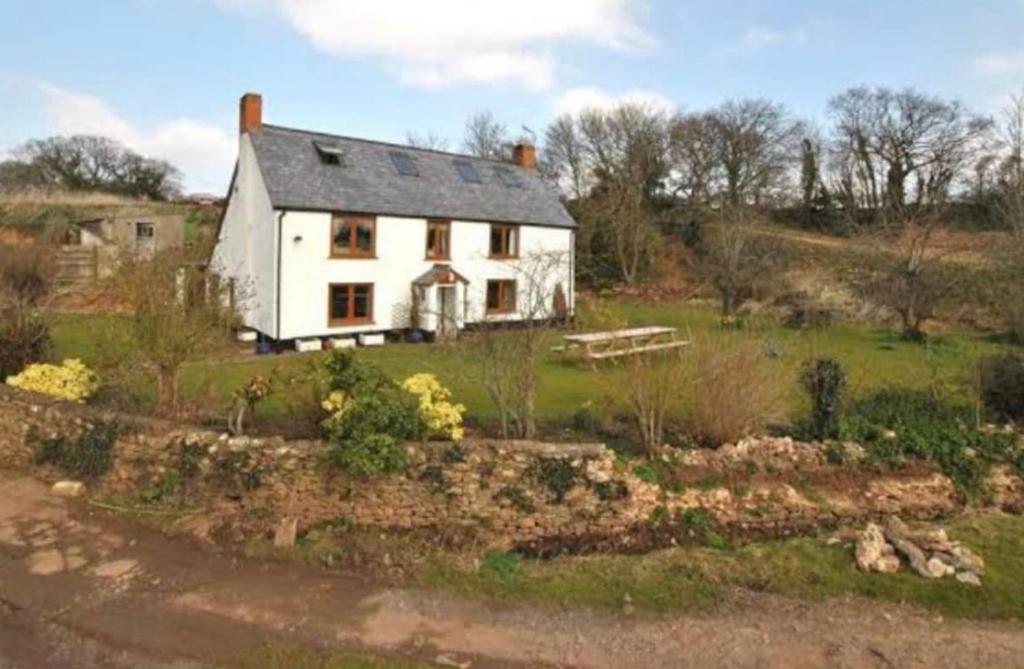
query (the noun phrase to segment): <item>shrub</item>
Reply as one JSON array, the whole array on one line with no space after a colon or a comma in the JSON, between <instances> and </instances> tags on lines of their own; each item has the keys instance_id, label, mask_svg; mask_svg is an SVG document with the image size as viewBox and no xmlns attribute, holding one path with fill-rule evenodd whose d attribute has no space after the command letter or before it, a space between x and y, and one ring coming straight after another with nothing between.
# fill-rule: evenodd
<instances>
[{"instance_id":1,"label":"shrub","mask_svg":"<svg viewBox=\"0 0 1024 669\"><path fill-rule=\"evenodd\" d=\"M1001 420L1024 421L1024 356L1016 352L998 355L986 356L979 361L981 382L981 395L983 403L993 416Z\"/></svg>"},{"instance_id":2,"label":"shrub","mask_svg":"<svg viewBox=\"0 0 1024 669\"><path fill-rule=\"evenodd\" d=\"M653 454L664 445L665 424L676 414L686 374L685 363L677 351L670 351L660 355L634 355L626 362L627 372L624 382L619 376L614 379L615 385L610 388L611 393L620 395L628 408L643 450L649 454Z\"/></svg>"},{"instance_id":3,"label":"shrub","mask_svg":"<svg viewBox=\"0 0 1024 669\"><path fill-rule=\"evenodd\" d=\"M570 460L560 459L543 459L531 468L530 473L533 478L545 485L553 501L557 503L564 501L565 494L575 485L577 478L577 473Z\"/></svg>"},{"instance_id":4,"label":"shrub","mask_svg":"<svg viewBox=\"0 0 1024 669\"><path fill-rule=\"evenodd\" d=\"M694 349L691 356L692 372L688 375L689 395L693 397L692 430L698 439L715 445L736 440L763 428L779 415L781 393L778 388L777 375L757 342L746 338L722 338L713 342L700 342Z\"/></svg>"},{"instance_id":5,"label":"shrub","mask_svg":"<svg viewBox=\"0 0 1024 669\"><path fill-rule=\"evenodd\" d=\"M839 418L843 394L846 386L846 374L838 360L827 358L808 360L802 369L801 376L802 385L811 398L811 429L815 439L833 439L839 436Z\"/></svg>"},{"instance_id":6,"label":"shrub","mask_svg":"<svg viewBox=\"0 0 1024 669\"><path fill-rule=\"evenodd\" d=\"M407 378L402 385L403 389L419 398L419 414L428 435L441 437L459 441L464 437L464 430L462 426L465 405L451 403L451 392L438 382L434 374L420 373Z\"/></svg>"},{"instance_id":7,"label":"shrub","mask_svg":"<svg viewBox=\"0 0 1024 669\"><path fill-rule=\"evenodd\" d=\"M43 358L50 345L50 326L45 303L50 287L54 267L51 256L47 250L34 246L0 244L0 381L19 372L26 366Z\"/></svg>"},{"instance_id":8,"label":"shrub","mask_svg":"<svg viewBox=\"0 0 1024 669\"><path fill-rule=\"evenodd\" d=\"M36 464L47 464L55 466L67 475L88 480L93 480L101 476L109 470L113 462L112 452L121 428L116 423L102 422L89 427L74 441L59 437L43 441L36 454Z\"/></svg>"},{"instance_id":9,"label":"shrub","mask_svg":"<svg viewBox=\"0 0 1024 669\"><path fill-rule=\"evenodd\" d=\"M926 392L891 388L851 404L841 422L841 437L863 443L873 458L885 461L898 461L909 458L935 462L964 492L973 493L980 487L992 462L1011 462L1019 468L1023 461L1017 447L1017 435L982 431L975 428L972 408L948 403Z\"/></svg>"},{"instance_id":10,"label":"shrub","mask_svg":"<svg viewBox=\"0 0 1024 669\"><path fill-rule=\"evenodd\" d=\"M359 361L348 351L335 351L328 359L325 365L330 393L322 405L329 415L321 424L330 445L327 454L328 463L346 470L359 477L370 477L398 471L404 467L405 457L401 442L422 437L424 433L419 400L376 368Z\"/></svg>"},{"instance_id":11,"label":"shrub","mask_svg":"<svg viewBox=\"0 0 1024 669\"><path fill-rule=\"evenodd\" d=\"M88 369L79 359L67 359L60 366L42 363L32 364L20 373L7 379L8 385L26 390L42 393L61 399L83 403L96 392L99 384L95 373Z\"/></svg>"}]
</instances>

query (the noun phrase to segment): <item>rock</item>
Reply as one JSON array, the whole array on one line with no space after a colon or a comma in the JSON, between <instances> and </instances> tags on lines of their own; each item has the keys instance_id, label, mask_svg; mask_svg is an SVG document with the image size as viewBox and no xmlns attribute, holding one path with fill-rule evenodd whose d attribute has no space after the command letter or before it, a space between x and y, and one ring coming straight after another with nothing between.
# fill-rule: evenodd
<instances>
[{"instance_id":1,"label":"rock","mask_svg":"<svg viewBox=\"0 0 1024 669\"><path fill-rule=\"evenodd\" d=\"M894 554L886 554L888 555L883 555L876 560L872 566L873 571L880 573L893 573L898 572L901 566L901 560Z\"/></svg>"},{"instance_id":2,"label":"rock","mask_svg":"<svg viewBox=\"0 0 1024 669\"><path fill-rule=\"evenodd\" d=\"M291 517L285 517L280 522L275 533L274 540L275 547L291 547L295 544L297 532L297 518Z\"/></svg>"},{"instance_id":3,"label":"rock","mask_svg":"<svg viewBox=\"0 0 1024 669\"><path fill-rule=\"evenodd\" d=\"M955 569L938 558L932 557L926 561L926 566L931 578L942 578L946 576L952 575L955 573Z\"/></svg>"},{"instance_id":4,"label":"rock","mask_svg":"<svg viewBox=\"0 0 1024 669\"><path fill-rule=\"evenodd\" d=\"M930 566L930 562L926 557L922 550L907 537L908 530L905 524L897 517L890 517L887 521L884 533L885 538L889 541L898 552L905 556L912 569L925 578L936 578L946 575L947 566L940 561L935 560L941 567L941 574L937 574L938 568L934 569Z\"/></svg>"},{"instance_id":5,"label":"rock","mask_svg":"<svg viewBox=\"0 0 1024 669\"><path fill-rule=\"evenodd\" d=\"M469 669L471 666L471 661L459 662L450 656L443 654L438 656L434 659L434 663L440 666L450 667L454 667L458 669Z\"/></svg>"},{"instance_id":6,"label":"rock","mask_svg":"<svg viewBox=\"0 0 1024 669\"><path fill-rule=\"evenodd\" d=\"M55 496L66 498L75 498L85 494L85 484L79 481L63 480L56 483L52 486L51 491Z\"/></svg>"},{"instance_id":7,"label":"rock","mask_svg":"<svg viewBox=\"0 0 1024 669\"><path fill-rule=\"evenodd\" d=\"M884 547L886 543L881 529L875 523L869 523L865 529L857 538L855 553L856 563L859 569L863 571L872 571L875 564L882 556Z\"/></svg>"},{"instance_id":8,"label":"rock","mask_svg":"<svg viewBox=\"0 0 1024 669\"><path fill-rule=\"evenodd\" d=\"M980 587L982 583L979 577L976 573L966 571L957 573L955 577L958 582L969 585Z\"/></svg>"},{"instance_id":9,"label":"rock","mask_svg":"<svg viewBox=\"0 0 1024 669\"><path fill-rule=\"evenodd\" d=\"M969 572L979 576L984 573L984 560L967 547L957 545L952 550L952 555L954 559L953 566L958 570Z\"/></svg>"},{"instance_id":10,"label":"rock","mask_svg":"<svg viewBox=\"0 0 1024 669\"><path fill-rule=\"evenodd\" d=\"M178 531L192 536L203 541L209 541L213 526L212 520L206 515L202 513L197 513L182 518L175 523L174 527Z\"/></svg>"}]
</instances>

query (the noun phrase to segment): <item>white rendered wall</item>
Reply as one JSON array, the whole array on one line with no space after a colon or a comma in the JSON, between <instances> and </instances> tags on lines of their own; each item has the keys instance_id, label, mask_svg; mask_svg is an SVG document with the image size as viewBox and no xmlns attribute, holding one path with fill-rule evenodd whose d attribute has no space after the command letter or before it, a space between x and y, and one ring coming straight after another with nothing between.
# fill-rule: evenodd
<instances>
[{"instance_id":1,"label":"white rendered wall","mask_svg":"<svg viewBox=\"0 0 1024 669\"><path fill-rule=\"evenodd\" d=\"M520 259L494 260L489 258L490 223L451 221L451 259L447 261L426 260L426 219L377 216L375 259L330 259L331 217L330 213L287 211L282 219L281 280L281 339L351 333L409 327L413 281L439 262L444 262L470 281L464 292L468 307L467 322L483 321L487 279L515 279L519 284L519 298L525 298L524 283L539 254L546 258L556 257L561 261L542 277L549 304L556 284L561 283L571 311L573 307L571 272L572 230L532 226L519 226ZM328 327L328 286L332 283L373 283L374 323L367 325ZM515 320L519 315L487 316L491 320ZM464 290L458 290L461 311Z\"/></svg>"},{"instance_id":2,"label":"white rendered wall","mask_svg":"<svg viewBox=\"0 0 1024 669\"><path fill-rule=\"evenodd\" d=\"M212 267L225 279L233 279L235 283L236 303L244 324L270 336L276 336L276 218L255 155L249 136L245 134L240 137L239 159L233 191L229 195L217 243L212 258Z\"/></svg>"}]
</instances>

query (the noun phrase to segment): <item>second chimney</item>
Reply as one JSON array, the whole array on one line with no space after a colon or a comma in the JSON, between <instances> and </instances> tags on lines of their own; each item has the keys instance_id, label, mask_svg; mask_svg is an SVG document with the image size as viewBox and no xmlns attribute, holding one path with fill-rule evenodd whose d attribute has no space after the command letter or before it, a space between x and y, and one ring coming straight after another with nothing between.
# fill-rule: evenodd
<instances>
[{"instance_id":1,"label":"second chimney","mask_svg":"<svg viewBox=\"0 0 1024 669\"><path fill-rule=\"evenodd\" d=\"M240 134L244 134L251 131L259 129L262 125L262 98L260 94L254 93L247 93L240 99Z\"/></svg>"},{"instance_id":2,"label":"second chimney","mask_svg":"<svg viewBox=\"0 0 1024 669\"><path fill-rule=\"evenodd\" d=\"M517 165L529 169L536 169L537 164L536 149L533 144L527 143L519 143L513 149L512 158L512 162Z\"/></svg>"}]
</instances>

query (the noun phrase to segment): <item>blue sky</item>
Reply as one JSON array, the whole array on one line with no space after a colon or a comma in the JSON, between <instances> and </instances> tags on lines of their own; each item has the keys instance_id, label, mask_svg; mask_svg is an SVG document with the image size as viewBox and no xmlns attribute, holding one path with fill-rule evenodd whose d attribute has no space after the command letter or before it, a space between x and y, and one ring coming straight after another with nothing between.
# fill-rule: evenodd
<instances>
[{"instance_id":1,"label":"blue sky","mask_svg":"<svg viewBox=\"0 0 1024 669\"><path fill-rule=\"evenodd\" d=\"M147 154L168 158L184 170L190 190L222 191L234 158L238 96L249 89L264 94L266 121L401 142L408 131L448 136L456 149L468 114L486 108L514 129L522 125L539 130L557 113L636 97L667 108L698 109L735 97L765 96L785 103L793 112L812 121L823 123L828 96L859 83L910 86L961 100L978 111L993 113L1009 93L1024 89L1024 0L862 0L844 3L806 0L517 0L511 3L480 0L107 0L91 3L80 0L0 0L0 153L30 138L59 133L105 133Z\"/></svg>"}]
</instances>

